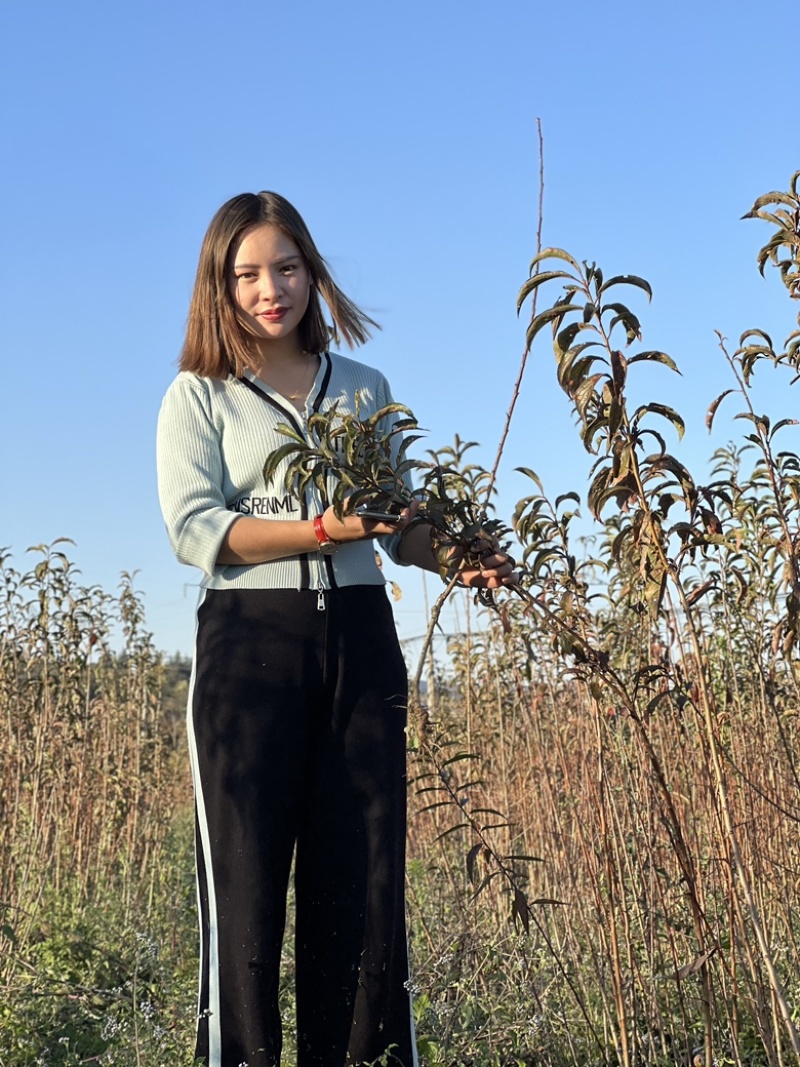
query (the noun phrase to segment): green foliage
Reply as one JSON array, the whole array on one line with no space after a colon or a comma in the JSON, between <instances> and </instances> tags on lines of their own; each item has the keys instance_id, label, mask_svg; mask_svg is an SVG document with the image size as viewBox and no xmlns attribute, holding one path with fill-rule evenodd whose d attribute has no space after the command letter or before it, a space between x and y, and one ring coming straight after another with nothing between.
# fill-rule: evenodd
<instances>
[{"instance_id":1,"label":"green foliage","mask_svg":"<svg viewBox=\"0 0 800 1067\"><path fill-rule=\"evenodd\" d=\"M789 192L772 192L759 197L744 218L755 218L773 225L776 229L771 238L760 250L757 258L759 270L763 275L768 262L778 269L781 279L792 299L800 299L800 195L798 189L799 171L792 175ZM775 364L788 366L797 374L800 369L800 330L793 331L784 341L784 352L776 352L769 334L759 329L750 329L742 335L736 356L740 362L743 379L748 386L756 363L763 358Z\"/></svg>"},{"instance_id":2,"label":"green foliage","mask_svg":"<svg viewBox=\"0 0 800 1067\"><path fill-rule=\"evenodd\" d=\"M646 361L677 370L665 352L629 350L641 339L641 321L618 296L627 287L651 297L649 284L637 276L612 276L560 249L538 254L519 301L558 286L550 307L531 317L529 344L549 326L559 382L572 402L583 444L595 458L586 502L600 529L590 554L572 545L572 525L583 498L569 491L550 503L534 470L521 468L535 489L514 510L514 531L522 546L522 599L506 603L484 629L451 642L452 677L439 677L438 718L429 722L419 759L417 819L428 822L426 839L417 825L413 851L436 871L458 902L444 924L423 931L432 951L447 938L474 971L488 978L478 997L484 1015L463 992L462 972L446 975L440 988L426 971L418 1022L429 1063L558 1062L562 1053L572 1062L779 1064L800 1058L796 1018L799 936L792 860L800 786L798 765L798 513L800 460L785 440L796 420L765 416L753 404L751 384L757 366L788 367L796 377L794 333L779 354L765 331L751 329L727 361L734 381L709 408L709 429L723 400L738 394L745 441L716 451L708 483L699 481L667 444L660 423L669 422L680 441L685 426L680 414L662 404L629 402L631 372ZM758 259L777 265L791 297L797 297L797 175L789 195L760 198L753 213L779 228ZM512 979L512 953L503 952L504 974L484 969L503 931L514 931L526 970ZM564 1026L550 1029L542 1046L514 1022L519 1004ZM493 909L497 934L482 941L479 931Z\"/></svg>"},{"instance_id":3,"label":"green foliage","mask_svg":"<svg viewBox=\"0 0 800 1067\"><path fill-rule=\"evenodd\" d=\"M483 471L476 482L474 465L460 470L462 454L473 445L456 439L455 447L433 455L432 461L408 459L408 450L420 437L418 423L409 409L399 404L391 404L363 419L360 413L360 398L356 396L356 413L340 413L336 404L309 417L307 438L285 424L277 429L291 440L271 453L264 466L265 481L271 482L288 459L283 482L288 491L301 494L313 483L327 501L330 481L334 481L329 500L339 518L365 504L378 510L398 514L415 500L420 502L419 519L432 527L432 543L443 581L449 581L460 568L479 566L482 559L494 552L499 539L508 531L498 519L488 517L486 506L478 502L476 492L489 476ZM411 483L412 472L421 476L421 485L414 490ZM440 462L448 451L457 466Z\"/></svg>"},{"instance_id":4,"label":"green foliage","mask_svg":"<svg viewBox=\"0 0 800 1067\"><path fill-rule=\"evenodd\" d=\"M308 419L308 438L301 436L290 426L283 424L277 430L291 440L270 454L264 466L264 478L268 484L272 481L285 460L289 460L284 482L287 491L302 494L310 483L316 485L323 497L327 499L330 475L336 478L331 501L340 519L345 510L364 504L397 514L411 502L412 495L407 483L407 474L417 466L405 457L407 450L418 437L410 435L403 439L404 432L418 428L410 410L393 402L366 418L360 415L360 398L356 396L355 413L339 415L337 402L324 412L316 412ZM392 418L398 415L407 416L400 419Z\"/></svg>"},{"instance_id":5,"label":"green foliage","mask_svg":"<svg viewBox=\"0 0 800 1067\"><path fill-rule=\"evenodd\" d=\"M144 1063L185 1062L193 1020L196 979L193 890L190 873L192 820L177 821L186 808L189 788L173 694L180 671L174 660L167 668L144 626L144 609L131 575L123 574L117 596L83 586L62 540L32 549L38 559L25 574L15 569L7 552L0 558L0 691L5 743L0 749L0 973L4 993L0 1010L0 1064L4 1067L72 1067L82 1062L137 1067ZM111 651L112 634L124 642L121 652Z\"/></svg>"},{"instance_id":6,"label":"green foliage","mask_svg":"<svg viewBox=\"0 0 800 1067\"><path fill-rule=\"evenodd\" d=\"M587 451L599 455L587 497L589 511L598 519L610 504L629 514L611 551L616 562L623 552L635 553L642 580L642 602L657 612L663 596L669 564L667 544L674 534L693 544L705 543L697 518L701 497L688 470L668 451L663 435L649 424L654 418L668 422L682 438L685 424L678 413L660 402L650 402L629 410L626 392L630 368L638 363L658 363L677 373L675 362L662 351L644 350L627 356L615 344L615 334L622 331L626 349L641 338L641 324L635 313L618 299L609 299L610 290L630 286L652 297L650 286L644 279L631 275L606 278L595 264L579 263L563 250L549 248L535 255L531 269L538 271L540 264L554 258L567 262L572 270L536 272L520 291L519 306L537 288L555 280L564 282L551 307L533 317L527 336L529 346L546 326L551 329L559 383L571 400L579 422L581 438ZM688 516L680 524L666 525L668 512L677 503L683 504ZM645 455L645 448L654 442L658 451Z\"/></svg>"},{"instance_id":7,"label":"green foliage","mask_svg":"<svg viewBox=\"0 0 800 1067\"><path fill-rule=\"evenodd\" d=\"M771 262L779 270L782 281L793 299L800 299L800 196L798 192L799 170L792 175L788 192L773 191L757 198L753 206L743 218L756 218L769 223L775 227L775 232L758 254L758 267L763 276L767 262Z\"/></svg>"},{"instance_id":8,"label":"green foliage","mask_svg":"<svg viewBox=\"0 0 800 1067\"><path fill-rule=\"evenodd\" d=\"M172 862L163 889L150 908L127 912L120 893L95 902L45 888L37 905L36 920L16 949L6 973L6 995L0 1008L0 1063L5 1067L71 1067L92 1062L105 1067L134 1067L186 1061L194 1021L196 982L194 891L192 875L192 820L182 817L168 843Z\"/></svg>"}]
</instances>

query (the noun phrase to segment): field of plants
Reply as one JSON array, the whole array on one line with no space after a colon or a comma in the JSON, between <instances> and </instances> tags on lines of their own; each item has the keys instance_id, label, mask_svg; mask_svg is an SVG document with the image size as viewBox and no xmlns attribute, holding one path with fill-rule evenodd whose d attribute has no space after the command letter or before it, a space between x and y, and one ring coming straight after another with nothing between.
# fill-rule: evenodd
<instances>
[{"instance_id":1,"label":"field of plants","mask_svg":"<svg viewBox=\"0 0 800 1067\"><path fill-rule=\"evenodd\" d=\"M531 311L528 347L552 337L558 380L572 402L579 434L595 461L587 492L547 500L534 472L507 533L522 572L519 592L463 605L464 630L435 660L428 646L413 664L409 731L410 817L408 892L415 1014L424 1067L708 1067L725 1064L783 1067L800 1061L800 669L800 457L788 449L795 419L772 419L755 408L750 385L757 367L794 381L800 370L800 329L779 344L760 327L726 350L730 383L709 408L709 426L723 404L740 418L743 438L713 455L711 479L701 484L666 445L684 430L680 414L659 402L628 406L628 382L643 362L673 372L670 355L641 348L642 326L624 300L650 291L641 277L611 276L559 249L539 249L519 302ZM190 667L154 648L131 576L114 593L82 585L65 542L34 549L21 567L8 552L0 561L0 1067L159 1067L190 1063L197 972L191 798L182 719ZM493 475L470 462L470 446L458 441L435 455L431 498L444 518L460 515L505 536L492 522ZM787 191L759 197L750 213L770 229L758 263L800 300L800 171ZM578 507L596 519L596 536L575 545L571 537ZM287 1063L291 1062L291 930L285 950ZM111 634L122 635L122 650L111 652ZM443 520L445 549L456 536Z\"/></svg>"}]
</instances>

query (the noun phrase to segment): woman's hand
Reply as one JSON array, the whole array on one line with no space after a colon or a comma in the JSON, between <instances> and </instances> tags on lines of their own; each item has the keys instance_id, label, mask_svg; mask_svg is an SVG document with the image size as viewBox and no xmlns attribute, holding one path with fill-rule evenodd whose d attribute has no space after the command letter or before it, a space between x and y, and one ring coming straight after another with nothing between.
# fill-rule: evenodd
<instances>
[{"instance_id":1,"label":"woman's hand","mask_svg":"<svg viewBox=\"0 0 800 1067\"><path fill-rule=\"evenodd\" d=\"M479 563L467 565L463 564L464 554L458 549L454 549L449 558L451 576L457 574L458 584L471 588L481 588L496 589L515 584L518 580L518 575L514 572L515 561L509 554L501 551L499 543L494 537L490 539L484 536L478 539L471 547L471 557L480 556Z\"/></svg>"},{"instance_id":2,"label":"woman's hand","mask_svg":"<svg viewBox=\"0 0 800 1067\"><path fill-rule=\"evenodd\" d=\"M498 542L494 539L486 541L483 547L486 553L477 566L459 567L464 554L454 548L450 557L450 577L457 573L459 584L471 588L483 588L494 589L511 586L518 582L518 575L514 572L515 562L511 556L501 551ZM439 573L440 567L434 552L431 537L433 528L424 521L410 528L400 543L399 555L404 562L418 566L428 571ZM408 510L409 516L405 523L407 527L419 509L419 503L414 501ZM474 546L479 553L482 546Z\"/></svg>"},{"instance_id":3,"label":"woman's hand","mask_svg":"<svg viewBox=\"0 0 800 1067\"><path fill-rule=\"evenodd\" d=\"M344 544L350 542L372 538L386 534L402 533L413 520L419 509L419 502L415 500L400 513L396 522L384 522L359 516L353 512L345 513L342 519L338 519L331 505L323 513L323 525L328 536L336 542Z\"/></svg>"},{"instance_id":4,"label":"woman's hand","mask_svg":"<svg viewBox=\"0 0 800 1067\"><path fill-rule=\"evenodd\" d=\"M513 585L518 582L518 575L514 572L515 560L508 554L501 551L498 542L493 539L474 546L476 553L485 552L477 566L459 566L463 555L455 548L451 557L451 575L458 572L458 583L464 587L496 589ZM420 509L420 501L414 500L400 514L397 521L390 523L364 518L353 513L345 513L342 519L338 519L331 505L323 512L323 524L328 537L341 544L376 537L383 534L403 533L413 522ZM431 526L422 522L402 541L401 555L408 561L433 571L440 570L431 547Z\"/></svg>"},{"instance_id":5,"label":"woman's hand","mask_svg":"<svg viewBox=\"0 0 800 1067\"><path fill-rule=\"evenodd\" d=\"M303 521L272 519L268 521L255 517L242 515L236 518L225 534L217 556L218 565L250 565L319 550L313 520ZM352 513L344 515L342 521L337 518L332 507L325 508L322 518L327 537L340 544L375 538L380 535L403 532L417 513L419 505L415 501L401 513L396 523L381 522L360 517Z\"/></svg>"},{"instance_id":6,"label":"woman's hand","mask_svg":"<svg viewBox=\"0 0 800 1067\"><path fill-rule=\"evenodd\" d=\"M458 570L458 583L469 588L480 588L497 589L516 584L519 576L514 571L515 561L509 554L496 550L490 555L482 558L478 567L464 567Z\"/></svg>"}]
</instances>

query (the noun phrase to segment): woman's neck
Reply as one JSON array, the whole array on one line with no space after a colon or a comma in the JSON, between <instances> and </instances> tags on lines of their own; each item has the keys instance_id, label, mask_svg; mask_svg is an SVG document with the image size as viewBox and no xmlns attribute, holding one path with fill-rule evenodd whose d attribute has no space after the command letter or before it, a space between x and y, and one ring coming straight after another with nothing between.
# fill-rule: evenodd
<instances>
[{"instance_id":1,"label":"woman's neck","mask_svg":"<svg viewBox=\"0 0 800 1067\"><path fill-rule=\"evenodd\" d=\"M303 410L308 396L313 386L319 366L319 356L301 351L293 354L284 353L281 358L275 359L272 353L258 365L253 365L253 371L260 380L280 394L299 410Z\"/></svg>"},{"instance_id":2,"label":"woman's neck","mask_svg":"<svg viewBox=\"0 0 800 1067\"><path fill-rule=\"evenodd\" d=\"M276 368L302 364L308 362L309 354L302 347L295 337L280 341L275 340L264 343L256 343L253 359L253 368L256 372L263 367L272 367Z\"/></svg>"}]
</instances>

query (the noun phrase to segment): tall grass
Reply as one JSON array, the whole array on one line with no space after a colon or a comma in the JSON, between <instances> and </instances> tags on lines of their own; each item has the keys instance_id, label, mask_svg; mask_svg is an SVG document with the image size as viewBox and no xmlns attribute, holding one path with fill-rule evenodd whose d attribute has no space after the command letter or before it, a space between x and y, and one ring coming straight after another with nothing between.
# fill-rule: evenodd
<instances>
[{"instance_id":1,"label":"tall grass","mask_svg":"<svg viewBox=\"0 0 800 1067\"><path fill-rule=\"evenodd\" d=\"M4 1067L89 1062L116 1043L117 1051L102 1063L140 1063L145 1046L165 1053L181 1012L192 1012L186 1001L165 998L158 991L160 971L167 967L172 975L190 971L193 948L185 933L193 925L185 813L189 792L184 757L163 703L166 667L144 627L142 604L126 574L116 595L83 586L62 542L33 549L36 559L29 572L18 571L7 553L2 557L0 619L0 704L4 721L0 765L0 949L0 1062ZM123 641L122 652L110 652L111 634Z\"/></svg>"},{"instance_id":2,"label":"tall grass","mask_svg":"<svg viewBox=\"0 0 800 1067\"><path fill-rule=\"evenodd\" d=\"M592 556L571 544L571 525L582 494L568 492L551 504L532 470L533 492L516 506L514 526L524 560L519 598L501 606L481 635L468 634L453 648L454 672L447 680L448 713L432 725L421 708L419 791L422 809L412 841L414 853L460 899L459 923L471 916L473 935L488 915L504 911L519 939L499 960L491 940L468 938L454 919L450 944L470 948L457 983L471 970L487 1038L501 1017L516 1020L485 1060L468 1036L451 1030L428 1056L434 1062L760 1063L776 1066L800 1060L797 831L800 817L797 654L800 636L800 459L787 436L798 420L760 415L751 388L755 367L799 377L800 329L778 347L764 330L750 329L727 359L732 385L712 401L706 421L710 429L720 404L735 395L746 431L741 442L716 452L709 481L702 485L667 447L661 426L683 433L681 415L660 402L628 404L628 379L637 362L676 367L663 351L629 351L642 335L639 318L616 295L621 286L651 294L646 280L630 275L605 278L600 268L553 248L537 252L519 302L558 286L552 306L532 316L527 342L551 330L558 381L571 400L581 440L595 458L585 504L598 524ZM775 228L758 258L761 271L772 262L792 299L800 299L800 171L787 192L759 197L750 214ZM442 1031L432 1005L431 1035ZM523 1028L532 1011L537 1021L534 1033Z\"/></svg>"},{"instance_id":3,"label":"tall grass","mask_svg":"<svg viewBox=\"0 0 800 1067\"><path fill-rule=\"evenodd\" d=\"M770 980L735 880L690 659L673 659L677 643L654 645L651 628L618 603L601 617L632 672L658 661L664 669L637 697L640 724L626 708L593 697L590 680L571 677L551 636L532 625L521 604L488 616L451 644L449 659L438 667L436 720L423 746L412 749L409 891L416 1010L423 1060L430 1065L684 1063L701 1058L708 1028L716 1062L779 1064L793 1058ZM162 702L166 668L142 628L141 607L127 579L115 599L83 588L58 548L41 557L48 565L19 576L6 560L3 573L8 593L2 680L7 739L2 752L2 1006L0 1010L0 1062L5 1066L190 1062L195 966L190 804L183 748ZM738 837L779 982L791 1003L798 996L797 693L792 667L768 641L775 609L753 592L745 603L721 595L699 614L707 639L706 666L719 699L718 736ZM112 656L104 641L126 611L130 624L124 653ZM84 620L67 645L62 615ZM50 598L46 635L40 594ZM284 1015L291 1021L289 984Z\"/></svg>"},{"instance_id":4,"label":"tall grass","mask_svg":"<svg viewBox=\"0 0 800 1067\"><path fill-rule=\"evenodd\" d=\"M482 634L452 650L461 668L439 695L440 731L417 757L418 810L412 821L412 903L418 914L414 943L418 982L427 993L420 1031L438 1047L430 1063L687 1063L704 1059L707 1040L715 1062L780 1064L794 1058L768 968L792 1005L798 999L798 877L797 698L790 670L779 670L771 685L751 660L733 661L727 639L713 639L707 664L719 689L718 742L725 761L725 785L760 923L768 933L768 960L759 949L750 914L735 879L704 725L692 700L692 676L671 689L665 679L682 676L686 665L665 665L663 700L643 694L641 722L632 721L630 710L594 699L589 686L563 676L563 665L546 641L531 641L524 620L514 618L512 633L496 618ZM459 1000L480 1006L480 1041L472 1025L442 1026ZM464 712L468 688L472 710L469 750ZM537 666L527 677L532 652Z\"/></svg>"}]
</instances>

